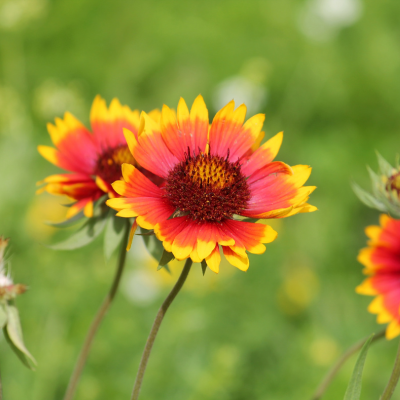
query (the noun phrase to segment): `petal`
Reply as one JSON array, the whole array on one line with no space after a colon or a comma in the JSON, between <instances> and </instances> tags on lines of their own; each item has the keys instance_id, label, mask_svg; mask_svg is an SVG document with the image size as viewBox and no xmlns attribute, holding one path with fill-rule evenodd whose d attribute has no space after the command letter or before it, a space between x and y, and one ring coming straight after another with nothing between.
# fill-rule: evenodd
<instances>
[{"instance_id":1,"label":"petal","mask_svg":"<svg viewBox=\"0 0 400 400\"><path fill-rule=\"evenodd\" d=\"M172 252L172 246L176 236L188 225L188 216L179 217L167 220L160 223L155 226L154 231L158 239L163 242L163 246L167 251Z\"/></svg>"},{"instance_id":2,"label":"petal","mask_svg":"<svg viewBox=\"0 0 400 400\"><path fill-rule=\"evenodd\" d=\"M228 236L220 224L208 223L202 223L199 230L198 234L197 243L197 248L199 256L202 259L207 258L214 249L216 244L227 245L227 246L234 245L235 243L234 239Z\"/></svg>"},{"instance_id":3,"label":"petal","mask_svg":"<svg viewBox=\"0 0 400 400\"><path fill-rule=\"evenodd\" d=\"M282 217L292 215L298 212L305 207L304 212L316 210L305 203L315 187L301 187L308 178L312 170L307 166L292 166L293 175L285 174L271 174L264 178L256 181L249 184L251 196L246 209L241 215L256 218L271 218ZM300 208L297 210L293 209Z\"/></svg>"},{"instance_id":4,"label":"petal","mask_svg":"<svg viewBox=\"0 0 400 400\"><path fill-rule=\"evenodd\" d=\"M225 158L229 155L229 160L234 162L241 158L254 144L257 140L260 134L265 117L262 113L252 117L243 125L247 108L243 104L234 111L234 102L232 101L217 113L211 125L209 138L210 148L210 154L219 156Z\"/></svg>"},{"instance_id":5,"label":"petal","mask_svg":"<svg viewBox=\"0 0 400 400\"><path fill-rule=\"evenodd\" d=\"M223 252L228 262L232 265L243 271L247 271L247 270L249 266L249 260L247 255L247 253L245 257L243 257L234 252L230 247L222 246Z\"/></svg>"},{"instance_id":6,"label":"petal","mask_svg":"<svg viewBox=\"0 0 400 400\"><path fill-rule=\"evenodd\" d=\"M58 150L51 151L45 146L39 146L39 152L47 159L51 162L64 169L74 172L92 174L94 170L97 159L97 153L93 137L89 131L74 117L69 113L65 113L64 119L56 118L55 125L49 123L47 127L53 142L56 146Z\"/></svg>"},{"instance_id":7,"label":"petal","mask_svg":"<svg viewBox=\"0 0 400 400\"><path fill-rule=\"evenodd\" d=\"M197 241L197 234L199 229L199 225L188 220L186 226L175 238L172 245L172 252L177 260L182 260L188 258L191 253L196 245Z\"/></svg>"},{"instance_id":8,"label":"petal","mask_svg":"<svg viewBox=\"0 0 400 400\"><path fill-rule=\"evenodd\" d=\"M92 217L93 215L93 202L92 198L88 197L78 201L70 207L69 208L66 215L66 219L70 219L81 211L83 210L86 217Z\"/></svg>"},{"instance_id":9,"label":"petal","mask_svg":"<svg viewBox=\"0 0 400 400\"><path fill-rule=\"evenodd\" d=\"M291 167L287 164L282 162L276 161L270 163L259 169L251 175L249 177L247 180L247 183L250 184L266 177L272 174L284 174L293 175L293 171Z\"/></svg>"},{"instance_id":10,"label":"petal","mask_svg":"<svg viewBox=\"0 0 400 400\"><path fill-rule=\"evenodd\" d=\"M134 157L142 167L161 177L166 178L170 172L179 161L169 150L162 137L159 126L146 114L142 112L141 123L139 130L138 139L135 138L135 135L127 130L124 130L125 137L131 152Z\"/></svg>"},{"instance_id":11,"label":"petal","mask_svg":"<svg viewBox=\"0 0 400 400\"><path fill-rule=\"evenodd\" d=\"M389 325L387 328L386 333L386 337L389 341L390 340L400 335L400 324L397 320L393 320Z\"/></svg>"},{"instance_id":12,"label":"petal","mask_svg":"<svg viewBox=\"0 0 400 400\"><path fill-rule=\"evenodd\" d=\"M124 177L127 181L117 181L112 184L113 188L117 193L127 198L121 199L119 198L109 199L106 204L120 212L117 215L125 217L131 217L138 216L137 221L138 225L146 229L152 229L158 223L164 221L170 217L175 210L163 196L163 191L154 184L141 173L138 169L131 165L127 164L123 164L122 171Z\"/></svg>"},{"instance_id":13,"label":"petal","mask_svg":"<svg viewBox=\"0 0 400 400\"><path fill-rule=\"evenodd\" d=\"M209 122L207 109L204 100L200 94L195 100L192 106L190 113L184 99L180 99L177 110L177 115L168 107L164 105L162 110L161 127L163 138L169 149L180 161L184 160L189 151L192 155L200 153L199 151L204 152L206 148Z\"/></svg>"},{"instance_id":14,"label":"petal","mask_svg":"<svg viewBox=\"0 0 400 400\"><path fill-rule=\"evenodd\" d=\"M210 254L205 258L208 267L214 272L217 273L219 272L219 266L221 261L221 257L219 247L217 243L214 248Z\"/></svg>"},{"instance_id":15,"label":"petal","mask_svg":"<svg viewBox=\"0 0 400 400\"><path fill-rule=\"evenodd\" d=\"M277 232L272 227L263 224L232 220L225 220L223 224L223 228L226 233L235 240L235 246L230 246L232 250L244 257L245 255L245 250L257 254L262 254L265 250L263 243L269 243L275 240L277 236Z\"/></svg>"},{"instance_id":16,"label":"petal","mask_svg":"<svg viewBox=\"0 0 400 400\"><path fill-rule=\"evenodd\" d=\"M376 295L380 293L373 287L372 280L373 279L369 278L365 280L361 284L356 287L356 293L366 295Z\"/></svg>"},{"instance_id":17,"label":"petal","mask_svg":"<svg viewBox=\"0 0 400 400\"><path fill-rule=\"evenodd\" d=\"M277 155L283 140L283 132L281 132L276 135L270 139L254 152L242 166L242 171L245 176L249 176L272 161Z\"/></svg>"},{"instance_id":18,"label":"petal","mask_svg":"<svg viewBox=\"0 0 400 400\"><path fill-rule=\"evenodd\" d=\"M102 153L110 148L114 148L120 145L125 145L126 141L123 134L123 128L129 129L132 132L137 136L140 119L140 114L138 110L133 111L127 106L122 106L118 99L114 98L111 102L108 109L106 103L98 94L93 102L90 115L90 119L96 145L96 148L99 153Z\"/></svg>"},{"instance_id":19,"label":"petal","mask_svg":"<svg viewBox=\"0 0 400 400\"><path fill-rule=\"evenodd\" d=\"M136 221L137 220L135 220L131 227L127 244L126 251L128 251L130 250L134 235L137 229L138 225Z\"/></svg>"}]
</instances>

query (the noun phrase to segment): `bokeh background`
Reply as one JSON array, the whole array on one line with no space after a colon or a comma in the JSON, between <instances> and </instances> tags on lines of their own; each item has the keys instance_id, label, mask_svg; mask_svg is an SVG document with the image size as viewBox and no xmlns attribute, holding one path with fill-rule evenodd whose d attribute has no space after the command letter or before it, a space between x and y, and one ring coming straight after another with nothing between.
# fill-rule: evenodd
<instances>
[{"instance_id":1,"label":"bokeh background","mask_svg":"<svg viewBox=\"0 0 400 400\"><path fill-rule=\"evenodd\" d=\"M249 106L249 115L260 112L266 113L266 138L284 129L284 143L278 158L290 164L309 164L314 167L309 183L319 186L311 201L320 211L273 222L280 235L263 256L250 256L250 269L246 274L225 263L218 277L209 270L203 278L200 266L196 264L187 285L166 316L150 360L141 395L142 399L217 400L308 399L327 369L349 345L379 328L365 308L371 299L356 295L353 288L362 281L361 266L355 261L359 249L365 245L364 226L378 222L378 212L363 207L349 188L352 179L367 188L366 163L376 169L375 149L392 162L398 150L400 126L400 3L396 0L251 0L244 1L112 0L0 0L0 233L12 238L12 274L16 282L28 284L31 289L18 300L27 345L39 363L36 373L24 368L0 338L0 366L6 399L61 400L88 325L108 289L116 261L104 262L101 239L80 251L56 252L44 246L61 235L43 221L61 220L65 212L60 199L45 195L35 196L35 182L58 170L39 156L35 146L50 143L45 124L69 110L87 124L91 102L100 93L109 103L114 96L132 108L148 110L167 104L175 108L181 95L190 103L201 92L212 115L232 98ZM156 311L179 274L180 264L172 264L172 276L158 271L138 236L129 255L121 290L96 339L75 398L84 400L129 398L141 353ZM368 355L364 379L364 399L377 399L390 376L397 340L375 344ZM354 358L342 370L327 393L326 400L342 398L354 364Z\"/></svg>"}]
</instances>

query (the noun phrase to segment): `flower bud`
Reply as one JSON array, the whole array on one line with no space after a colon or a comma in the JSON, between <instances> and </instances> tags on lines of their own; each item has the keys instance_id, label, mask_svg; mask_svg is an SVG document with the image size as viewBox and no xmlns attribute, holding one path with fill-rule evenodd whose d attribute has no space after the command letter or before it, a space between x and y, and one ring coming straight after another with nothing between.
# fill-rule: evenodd
<instances>
[{"instance_id":1,"label":"flower bud","mask_svg":"<svg viewBox=\"0 0 400 400\"><path fill-rule=\"evenodd\" d=\"M378 153L379 170L377 174L368 167L372 185L372 193L369 193L353 182L353 189L358 198L367 206L389 214L395 217L400 217L400 166L393 167Z\"/></svg>"}]
</instances>

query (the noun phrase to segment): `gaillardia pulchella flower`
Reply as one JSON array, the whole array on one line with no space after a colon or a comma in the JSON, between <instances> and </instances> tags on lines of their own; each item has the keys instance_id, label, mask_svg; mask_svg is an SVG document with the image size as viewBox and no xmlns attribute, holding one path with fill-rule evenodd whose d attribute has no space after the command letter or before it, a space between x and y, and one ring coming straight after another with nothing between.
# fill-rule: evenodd
<instances>
[{"instance_id":1,"label":"gaillardia pulchella flower","mask_svg":"<svg viewBox=\"0 0 400 400\"><path fill-rule=\"evenodd\" d=\"M265 251L265 243L271 243L278 235L269 225L240 220L244 217L255 219L282 218L302 212L310 212L316 209L306 203L314 187L303 187L311 172L310 167L304 165L290 166L282 162L272 162L279 150L283 135L279 133L260 147L264 115L260 114L254 116L245 122L246 106L242 105L236 109L233 101L218 112L210 127L207 108L202 97L198 96L194 102L190 112L184 100L180 100L176 114L168 106L163 106L160 125L156 123L143 112L138 135L124 129L126 138L133 156L143 167L165 180L165 184L158 187L147 179L134 165L122 164L123 179L113 183L114 190L123 197L108 200L106 204L119 211L116 216L135 217L138 225L146 229L153 229L158 239L163 242L164 248L179 260L191 258L194 263L204 261L211 270L218 272L221 258L220 249L231 264L242 270L247 270L249 263L247 252L260 254Z\"/></svg>"},{"instance_id":2,"label":"gaillardia pulchella flower","mask_svg":"<svg viewBox=\"0 0 400 400\"><path fill-rule=\"evenodd\" d=\"M368 311L377 315L377 322L382 324L389 323L386 332L386 338L391 339L400 335L400 221L391 218L383 213L380 217L380 226L368 226L365 231L370 240L368 242L368 247L361 250L357 260L365 266L364 273L370 276L363 283L356 288L356 292L365 295L376 296L369 306Z\"/></svg>"},{"instance_id":3,"label":"gaillardia pulchella flower","mask_svg":"<svg viewBox=\"0 0 400 400\"><path fill-rule=\"evenodd\" d=\"M393 216L400 217L400 166L397 164L395 168L389 163L378 153L379 170L377 174L369 168L368 169L370 175L372 187L372 193L367 192L355 183L353 183L353 190L362 202L369 207L374 208L380 211L388 213Z\"/></svg>"},{"instance_id":4,"label":"gaillardia pulchella flower","mask_svg":"<svg viewBox=\"0 0 400 400\"><path fill-rule=\"evenodd\" d=\"M92 133L78 120L71 114L66 112L63 119L55 118L55 125L49 123L47 127L52 141L56 148L45 146L38 146L38 150L43 157L57 166L72 173L51 175L38 184L46 184L38 192L46 191L52 194L65 195L76 201L69 209L67 213L67 219L83 210L85 216L89 217L93 216L93 203L106 193L111 197L118 196L112 188L111 183L121 178L121 165L126 162L139 167L130 152L123 134L123 128L127 128L137 136L140 119L140 114L138 110L131 111L128 106L122 106L117 99L113 99L108 109L102 97L97 96L93 103L90 114ZM154 120L159 120L159 111L155 110L149 113Z\"/></svg>"}]
</instances>

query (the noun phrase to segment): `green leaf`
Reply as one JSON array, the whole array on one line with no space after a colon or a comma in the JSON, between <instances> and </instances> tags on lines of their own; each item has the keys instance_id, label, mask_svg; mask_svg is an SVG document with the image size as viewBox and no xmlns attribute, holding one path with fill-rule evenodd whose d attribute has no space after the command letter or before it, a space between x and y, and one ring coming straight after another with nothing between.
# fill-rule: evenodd
<instances>
[{"instance_id":1,"label":"green leaf","mask_svg":"<svg viewBox=\"0 0 400 400\"><path fill-rule=\"evenodd\" d=\"M5 308L6 307L5 304L1 304L0 302L0 329L2 329L5 325L7 323L8 315L7 317L7 312Z\"/></svg>"},{"instance_id":2,"label":"green leaf","mask_svg":"<svg viewBox=\"0 0 400 400\"><path fill-rule=\"evenodd\" d=\"M174 253L169 252L164 249L160 260L159 263L157 270L159 270L167 266L167 264L175 258L173 254Z\"/></svg>"},{"instance_id":3,"label":"green leaf","mask_svg":"<svg viewBox=\"0 0 400 400\"><path fill-rule=\"evenodd\" d=\"M107 220L108 210L99 216L90 218L78 231L64 241L48 246L52 249L57 250L71 250L79 248L84 246L92 242L95 238L101 234L104 229Z\"/></svg>"},{"instance_id":4,"label":"green leaf","mask_svg":"<svg viewBox=\"0 0 400 400\"><path fill-rule=\"evenodd\" d=\"M147 235L147 231L143 229L141 229L141 233L143 234L143 239L146 246L151 255L158 261L160 261L162 257L164 250L164 248L161 241L158 240L154 234L152 235Z\"/></svg>"},{"instance_id":5,"label":"green leaf","mask_svg":"<svg viewBox=\"0 0 400 400\"><path fill-rule=\"evenodd\" d=\"M60 222L56 223L49 221L44 222L48 225L59 228L64 228L69 227L73 225L78 223L80 221L85 218L85 217L82 210L79 213L68 219Z\"/></svg>"},{"instance_id":6,"label":"green leaf","mask_svg":"<svg viewBox=\"0 0 400 400\"><path fill-rule=\"evenodd\" d=\"M18 310L12 302L11 302L6 306L8 319L7 325L3 329L4 334L6 339L10 345L13 350L24 364L26 366L30 369L34 369L32 365L36 365L36 361L26 348L23 339L22 329L21 327Z\"/></svg>"},{"instance_id":7,"label":"green leaf","mask_svg":"<svg viewBox=\"0 0 400 400\"><path fill-rule=\"evenodd\" d=\"M378 160L379 166L381 173L389 177L395 172L393 167L381 156L379 152L376 152Z\"/></svg>"},{"instance_id":8,"label":"green leaf","mask_svg":"<svg viewBox=\"0 0 400 400\"><path fill-rule=\"evenodd\" d=\"M373 338L374 334L372 334L362 347L360 354L358 358L354 369L348 386L343 400L359 400L361 395L362 377L363 370L366 358L371 342Z\"/></svg>"},{"instance_id":9,"label":"green leaf","mask_svg":"<svg viewBox=\"0 0 400 400\"><path fill-rule=\"evenodd\" d=\"M201 266L203 274L204 277L207 267L207 265L205 260L202 260L201 262Z\"/></svg>"},{"instance_id":10,"label":"green leaf","mask_svg":"<svg viewBox=\"0 0 400 400\"><path fill-rule=\"evenodd\" d=\"M386 211L386 207L379 201L369 193L367 192L363 189L357 184L353 182L351 184L352 188L356 195L359 199L362 202L368 207L377 209L381 211Z\"/></svg>"},{"instance_id":11,"label":"green leaf","mask_svg":"<svg viewBox=\"0 0 400 400\"><path fill-rule=\"evenodd\" d=\"M128 230L127 220L124 218L116 217L114 213L110 211L107 220L105 229L104 240L104 254L106 261L108 261L121 243L124 237L124 233L127 228Z\"/></svg>"}]
</instances>

